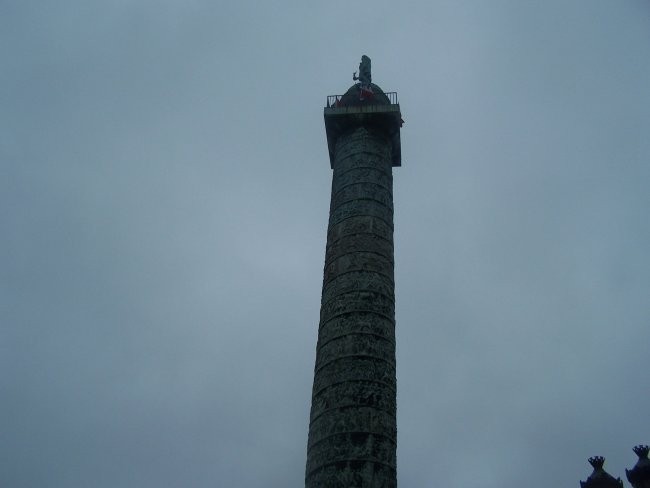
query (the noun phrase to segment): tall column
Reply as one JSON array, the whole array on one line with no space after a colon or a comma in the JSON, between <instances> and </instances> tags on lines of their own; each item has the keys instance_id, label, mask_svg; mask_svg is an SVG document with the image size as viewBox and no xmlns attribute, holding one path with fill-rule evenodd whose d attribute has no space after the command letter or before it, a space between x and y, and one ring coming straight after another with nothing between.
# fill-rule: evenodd
<instances>
[{"instance_id":1,"label":"tall column","mask_svg":"<svg viewBox=\"0 0 650 488\"><path fill-rule=\"evenodd\" d=\"M306 476L306 488L396 488L396 396L392 168L399 156L399 119L399 107L395 103L388 114L379 106L360 106L328 110L331 117L338 117L335 124L326 112L333 176L318 339L309 431ZM367 117L370 108L374 116Z\"/></svg>"}]
</instances>

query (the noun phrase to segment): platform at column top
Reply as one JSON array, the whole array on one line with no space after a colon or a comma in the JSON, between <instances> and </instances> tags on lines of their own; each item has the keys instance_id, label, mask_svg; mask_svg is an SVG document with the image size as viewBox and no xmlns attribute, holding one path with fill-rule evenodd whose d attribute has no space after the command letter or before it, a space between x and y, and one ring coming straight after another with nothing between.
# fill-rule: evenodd
<instances>
[{"instance_id":1,"label":"platform at column top","mask_svg":"<svg viewBox=\"0 0 650 488\"><path fill-rule=\"evenodd\" d=\"M324 115L330 162L332 168L334 163L336 141L340 135L355 126L364 126L373 128L384 132L392 143L392 152L391 159L393 167L401 166L401 150L400 129L403 123L401 116L400 106L397 102L397 94L393 92L384 93L377 85L372 84L368 87L371 91L366 91L358 84L352 87L343 95L332 95L327 97L327 105L324 109Z\"/></svg>"}]
</instances>

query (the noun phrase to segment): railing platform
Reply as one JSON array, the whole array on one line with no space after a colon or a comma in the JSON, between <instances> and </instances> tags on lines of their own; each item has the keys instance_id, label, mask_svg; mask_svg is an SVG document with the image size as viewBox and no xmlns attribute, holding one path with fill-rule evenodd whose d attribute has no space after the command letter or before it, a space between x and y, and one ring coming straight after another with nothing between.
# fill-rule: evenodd
<instances>
[{"instance_id":1,"label":"railing platform","mask_svg":"<svg viewBox=\"0 0 650 488\"><path fill-rule=\"evenodd\" d=\"M337 139L341 135L354 127L363 126L369 127L382 132L390 139L392 146L392 153L391 157L393 166L401 166L401 150L400 129L403 122L396 92L381 92L372 97L368 97L363 100L359 100L349 95L331 95L327 97L327 105L324 109L324 114L330 163L332 169L334 164L334 153Z\"/></svg>"},{"instance_id":2,"label":"railing platform","mask_svg":"<svg viewBox=\"0 0 650 488\"><path fill-rule=\"evenodd\" d=\"M354 103L348 103L348 101L344 99L345 95L331 95L327 96L327 103L326 107L331 108L338 108L342 106L376 104L387 105L384 101L379 99L383 98L382 95L386 97L389 103L387 104L398 105L397 92L382 92L377 94L371 93L364 99Z\"/></svg>"}]
</instances>

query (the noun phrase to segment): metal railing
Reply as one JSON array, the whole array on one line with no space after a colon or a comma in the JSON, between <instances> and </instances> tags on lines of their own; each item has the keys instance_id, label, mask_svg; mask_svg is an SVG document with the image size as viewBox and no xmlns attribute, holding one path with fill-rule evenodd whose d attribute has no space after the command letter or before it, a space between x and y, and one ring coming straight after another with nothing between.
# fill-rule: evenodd
<instances>
[{"instance_id":1,"label":"metal railing","mask_svg":"<svg viewBox=\"0 0 650 488\"><path fill-rule=\"evenodd\" d=\"M388 98L390 104L393 105L398 103L397 96L397 92L385 92L378 94L367 94L364 99L356 100L352 103L348 102L349 96L344 102L344 95L331 95L327 96L327 108L333 108L351 105L356 105L360 102L366 101L377 104L379 102L378 98L384 95Z\"/></svg>"}]
</instances>

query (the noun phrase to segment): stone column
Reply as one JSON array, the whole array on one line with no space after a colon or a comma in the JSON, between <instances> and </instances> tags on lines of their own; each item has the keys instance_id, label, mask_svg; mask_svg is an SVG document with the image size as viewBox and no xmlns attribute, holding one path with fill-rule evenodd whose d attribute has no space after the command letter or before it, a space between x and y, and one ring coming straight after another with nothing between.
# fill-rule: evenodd
<instances>
[{"instance_id":1,"label":"stone column","mask_svg":"<svg viewBox=\"0 0 650 488\"><path fill-rule=\"evenodd\" d=\"M316 360L310 419L306 475L306 488L396 488L396 399L393 229L391 137L381 131L376 132L365 124L350 128L336 139L333 161L333 177Z\"/></svg>"}]
</instances>

